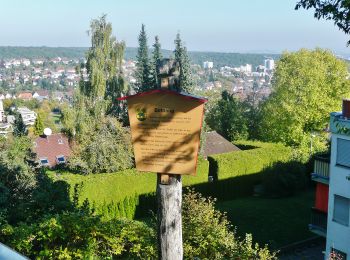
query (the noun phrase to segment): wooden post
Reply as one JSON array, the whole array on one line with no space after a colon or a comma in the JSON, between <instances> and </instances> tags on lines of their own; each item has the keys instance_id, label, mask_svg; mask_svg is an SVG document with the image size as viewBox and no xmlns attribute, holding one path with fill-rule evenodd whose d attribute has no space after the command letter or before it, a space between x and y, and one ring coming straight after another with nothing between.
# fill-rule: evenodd
<instances>
[{"instance_id":1,"label":"wooden post","mask_svg":"<svg viewBox=\"0 0 350 260\"><path fill-rule=\"evenodd\" d=\"M166 260L183 260L182 228L182 216L181 212L182 202L182 186L181 175L164 175L168 177L168 184L162 184L161 179L163 175L159 173L157 179L157 191L158 213L157 215L158 219L158 241L159 259Z\"/></svg>"},{"instance_id":2,"label":"wooden post","mask_svg":"<svg viewBox=\"0 0 350 260\"><path fill-rule=\"evenodd\" d=\"M158 173L157 176L157 190L156 188L157 196L158 210L157 217L158 245L159 259L164 260L183 260L182 224L182 216L181 212L182 208L182 186L181 175L173 175ZM168 88L171 86L170 79L171 75L160 76L161 81L160 82L161 88ZM172 62L168 62L169 65Z\"/></svg>"}]
</instances>

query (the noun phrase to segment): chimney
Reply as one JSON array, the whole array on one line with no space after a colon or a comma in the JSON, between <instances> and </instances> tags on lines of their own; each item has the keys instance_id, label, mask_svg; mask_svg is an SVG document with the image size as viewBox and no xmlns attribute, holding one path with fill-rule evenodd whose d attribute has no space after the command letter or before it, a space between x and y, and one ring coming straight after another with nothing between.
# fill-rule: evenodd
<instances>
[{"instance_id":1,"label":"chimney","mask_svg":"<svg viewBox=\"0 0 350 260\"><path fill-rule=\"evenodd\" d=\"M343 99L342 112L342 116L348 119L350 119L350 99Z\"/></svg>"}]
</instances>

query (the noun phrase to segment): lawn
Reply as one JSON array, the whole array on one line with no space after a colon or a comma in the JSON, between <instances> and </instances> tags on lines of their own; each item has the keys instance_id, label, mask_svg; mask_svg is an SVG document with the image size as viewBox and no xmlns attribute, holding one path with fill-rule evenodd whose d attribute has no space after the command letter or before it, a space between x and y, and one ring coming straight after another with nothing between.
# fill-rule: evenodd
<instances>
[{"instance_id":1,"label":"lawn","mask_svg":"<svg viewBox=\"0 0 350 260\"><path fill-rule=\"evenodd\" d=\"M292 197L276 199L261 198L255 197L243 198L222 202L217 202L216 206L219 210L227 212L227 215L232 224L237 227L237 234L243 237L245 233L252 233L254 240L260 244L268 244L271 248L276 249L294 242L300 241L314 236L308 229L308 225L310 220L311 212L310 208L312 207L314 200L314 190L302 192Z\"/></svg>"}]
</instances>

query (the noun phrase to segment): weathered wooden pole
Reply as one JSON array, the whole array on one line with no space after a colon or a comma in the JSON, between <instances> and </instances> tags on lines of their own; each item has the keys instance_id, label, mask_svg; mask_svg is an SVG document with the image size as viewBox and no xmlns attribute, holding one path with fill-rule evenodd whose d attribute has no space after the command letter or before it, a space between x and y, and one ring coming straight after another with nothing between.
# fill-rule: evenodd
<instances>
[{"instance_id":1,"label":"weathered wooden pole","mask_svg":"<svg viewBox=\"0 0 350 260\"><path fill-rule=\"evenodd\" d=\"M181 175L171 175L159 173L157 175L157 190L156 188L158 207L157 219L158 225L158 245L159 259L164 260L183 260L182 225L182 186ZM160 87L167 89L175 85L178 71L175 63L173 60L163 59L158 65L157 69L160 80Z\"/></svg>"},{"instance_id":2,"label":"weathered wooden pole","mask_svg":"<svg viewBox=\"0 0 350 260\"><path fill-rule=\"evenodd\" d=\"M182 202L182 188L181 175L168 175L166 183L162 183L163 174L158 174L157 187L158 213L158 239L159 259L166 260L183 260L182 228L182 216L181 212Z\"/></svg>"}]
</instances>

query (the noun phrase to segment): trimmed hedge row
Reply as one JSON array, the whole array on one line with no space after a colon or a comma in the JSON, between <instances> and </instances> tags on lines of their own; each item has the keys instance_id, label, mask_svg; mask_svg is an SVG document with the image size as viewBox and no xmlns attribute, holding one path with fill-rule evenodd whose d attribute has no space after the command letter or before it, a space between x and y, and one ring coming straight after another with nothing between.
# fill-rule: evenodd
<instances>
[{"instance_id":1,"label":"trimmed hedge row","mask_svg":"<svg viewBox=\"0 0 350 260\"><path fill-rule=\"evenodd\" d=\"M198 191L207 196L217 197L220 200L226 200L251 195L253 192L254 185L261 182L262 177L260 173L263 169L277 161L287 162L291 158L291 149L279 144L264 143L260 142L244 141L236 144L237 146L251 149L211 156L206 160L200 159L198 163L197 176L183 176L183 186L192 186ZM79 195L79 202L81 203L87 199L94 208L96 212L101 214L108 219L115 217L124 217L129 219L142 217L148 214L150 210L156 210L155 190L156 188L156 174L152 173L141 173L133 169L128 170L111 174L97 174L84 176L68 173L61 173L49 172L49 175L55 180L64 180L72 187L77 184L81 184ZM215 182L208 182L208 174L214 176Z\"/></svg>"}]
</instances>

